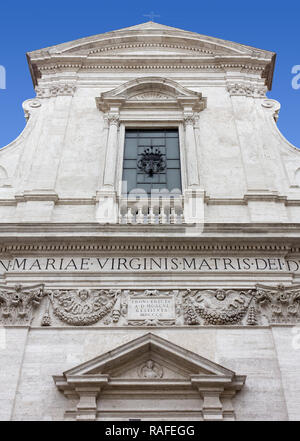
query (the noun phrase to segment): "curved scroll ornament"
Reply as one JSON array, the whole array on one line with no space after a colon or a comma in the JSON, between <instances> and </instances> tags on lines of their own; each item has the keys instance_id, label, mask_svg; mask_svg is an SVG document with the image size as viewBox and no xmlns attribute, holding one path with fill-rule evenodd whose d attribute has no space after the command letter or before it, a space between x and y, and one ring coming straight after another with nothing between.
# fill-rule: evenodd
<instances>
[{"instance_id":1,"label":"curved scroll ornament","mask_svg":"<svg viewBox=\"0 0 300 441\"><path fill-rule=\"evenodd\" d=\"M38 306L45 293L43 284L37 284L39 285L27 286L17 285L13 287L8 287L4 285L0 285L0 323L13 325L14 324L26 324L30 323L33 316L33 309Z\"/></svg>"},{"instance_id":2,"label":"curved scroll ornament","mask_svg":"<svg viewBox=\"0 0 300 441\"><path fill-rule=\"evenodd\" d=\"M266 99L260 104L271 113L275 121L276 123L277 121L279 116L280 108L281 110L281 105L278 101L271 99Z\"/></svg>"},{"instance_id":3,"label":"curved scroll ornament","mask_svg":"<svg viewBox=\"0 0 300 441\"><path fill-rule=\"evenodd\" d=\"M253 290L244 291L216 289L218 290L208 290L194 291L188 290L183 294L184 303L183 301L184 317L185 323L189 325L197 325L202 323L205 325L227 325L240 324L247 312L251 301L253 298ZM255 324L254 310L251 310L251 321Z\"/></svg>"},{"instance_id":4,"label":"curved scroll ornament","mask_svg":"<svg viewBox=\"0 0 300 441\"><path fill-rule=\"evenodd\" d=\"M94 324L110 313L113 309L120 291L118 290L89 290L85 289L77 290L71 289L69 290L58 290L52 291L50 298L53 306L53 311L56 316L64 322L76 326Z\"/></svg>"}]
</instances>

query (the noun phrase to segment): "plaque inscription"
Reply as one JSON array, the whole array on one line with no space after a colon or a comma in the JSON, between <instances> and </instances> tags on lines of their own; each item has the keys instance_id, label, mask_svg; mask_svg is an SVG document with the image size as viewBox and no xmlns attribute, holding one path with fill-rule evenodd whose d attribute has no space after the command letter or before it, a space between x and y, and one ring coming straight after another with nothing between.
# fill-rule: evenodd
<instances>
[{"instance_id":1,"label":"plaque inscription","mask_svg":"<svg viewBox=\"0 0 300 441\"><path fill-rule=\"evenodd\" d=\"M136 297L138 298L130 297L128 304L128 320L145 320L150 319L171 320L175 319L175 307L174 296L170 297Z\"/></svg>"}]
</instances>

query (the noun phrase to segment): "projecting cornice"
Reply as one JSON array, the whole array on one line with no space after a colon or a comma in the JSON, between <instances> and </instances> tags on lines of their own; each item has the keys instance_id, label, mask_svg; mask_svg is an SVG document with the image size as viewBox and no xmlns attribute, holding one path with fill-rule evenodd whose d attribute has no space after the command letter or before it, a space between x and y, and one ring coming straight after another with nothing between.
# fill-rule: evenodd
<instances>
[{"instance_id":1,"label":"projecting cornice","mask_svg":"<svg viewBox=\"0 0 300 441\"><path fill-rule=\"evenodd\" d=\"M75 71L91 69L173 69L189 69L220 70L226 71L230 69L249 70L260 74L269 89L271 88L275 57L275 53L191 32L154 23L149 22L143 24L89 37L31 52L27 56L34 84L37 85L44 73L54 73L58 70L71 70Z\"/></svg>"},{"instance_id":2,"label":"projecting cornice","mask_svg":"<svg viewBox=\"0 0 300 441\"><path fill-rule=\"evenodd\" d=\"M134 239L125 232L114 233L112 228L108 229L94 226L90 224L75 228L74 225L47 226L42 223L39 228L35 223L25 226L18 224L10 228L6 224L0 230L0 236L2 240L0 248L0 253L4 254L43 253L47 252L51 253L70 252L80 254L87 252L96 253L101 252L153 252L157 253L164 252L199 252L209 253L213 252L230 253L242 253L246 252L255 253L279 254L286 255L300 253L300 240L299 231L289 236L280 237L280 233L270 232L270 228L263 233L257 228L252 236L245 231L238 239L233 235L234 229L226 237L216 236L217 227L213 230L214 236L210 237L209 233L202 236L172 236L166 237L166 232L170 234L170 230L161 231L161 235L155 233L148 237L143 229L140 235L135 235ZM76 239L71 235L71 231L76 234ZM272 234L267 237L267 231ZM139 231L135 230L135 234Z\"/></svg>"},{"instance_id":3,"label":"projecting cornice","mask_svg":"<svg viewBox=\"0 0 300 441\"><path fill-rule=\"evenodd\" d=\"M153 104L158 101L160 104L164 102L168 103L173 102L182 107L188 105L192 106L195 111L202 111L206 106L206 99L202 97L202 93L194 92L182 86L178 83L170 79L158 77L147 77L145 78L139 78L128 82L110 91L103 93L100 97L96 98L97 106L100 110L104 112L108 111L111 105L114 105L120 107L126 103L128 104L139 103L144 106L146 102Z\"/></svg>"}]
</instances>

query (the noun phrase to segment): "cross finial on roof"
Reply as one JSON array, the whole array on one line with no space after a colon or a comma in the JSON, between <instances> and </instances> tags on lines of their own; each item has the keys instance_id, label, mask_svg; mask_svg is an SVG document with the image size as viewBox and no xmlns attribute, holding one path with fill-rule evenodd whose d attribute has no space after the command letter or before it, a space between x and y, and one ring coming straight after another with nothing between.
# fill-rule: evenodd
<instances>
[{"instance_id":1,"label":"cross finial on roof","mask_svg":"<svg viewBox=\"0 0 300 441\"><path fill-rule=\"evenodd\" d=\"M152 20L156 17L160 17L160 15L156 14L152 11L148 14L145 14L142 16L147 17L151 20L149 21L154 21Z\"/></svg>"}]
</instances>

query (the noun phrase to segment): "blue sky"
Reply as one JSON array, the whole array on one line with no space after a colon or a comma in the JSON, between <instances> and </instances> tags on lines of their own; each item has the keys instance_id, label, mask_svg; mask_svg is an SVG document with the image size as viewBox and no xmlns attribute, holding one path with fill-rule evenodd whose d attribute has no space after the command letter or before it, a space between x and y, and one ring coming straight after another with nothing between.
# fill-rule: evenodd
<instances>
[{"instance_id":1,"label":"blue sky","mask_svg":"<svg viewBox=\"0 0 300 441\"><path fill-rule=\"evenodd\" d=\"M267 0L263 1L252 0L251 2L210 0L210 2L191 0L185 2L173 0L156 1L116 0L110 2L98 0L72 1L54 0L50 2L32 1L12 1L2 2L0 9L1 24L0 29L0 64L6 68L6 89L0 89L0 148L17 137L24 127L25 121L21 105L23 101L35 96L25 56L26 52L88 36L138 24L149 20L144 15L152 11L160 16L153 20L160 23L276 52L277 59L272 91L268 93L268 97L281 101L281 110L278 125L285 137L296 146L300 148L300 88L297 90L292 88L292 67L300 64L300 3L295 1L276 2Z\"/></svg>"}]
</instances>

